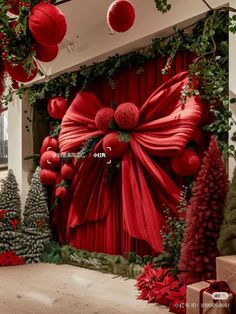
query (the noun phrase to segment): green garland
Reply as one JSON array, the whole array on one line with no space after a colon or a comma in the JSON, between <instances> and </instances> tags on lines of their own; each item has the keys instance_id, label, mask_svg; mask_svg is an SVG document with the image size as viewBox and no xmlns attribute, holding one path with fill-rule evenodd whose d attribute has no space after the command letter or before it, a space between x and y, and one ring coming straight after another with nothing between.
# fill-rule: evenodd
<instances>
[{"instance_id":1,"label":"green garland","mask_svg":"<svg viewBox=\"0 0 236 314\"><path fill-rule=\"evenodd\" d=\"M65 73L53 79L48 77L46 83L38 85L34 85L30 88L21 87L16 93L21 97L27 91L29 95L30 103L33 106L37 104L40 99L56 96L66 96L67 99L71 100L77 90L85 90L91 84L98 79L107 79L112 89L117 88L114 79L116 74L122 69L128 69L135 66L137 75L142 75L143 71L143 64L149 60L153 60L161 56L167 58L166 66L163 69L162 74L168 73L174 58L177 52L185 50L192 52L197 56L194 62L189 65L189 71L190 83L196 76L201 83L199 90L195 90L191 84L183 89L181 99L183 102L192 95L200 93L205 105L209 105L212 112L216 118L214 122L207 126L207 130L217 135L220 147L225 157L229 153L235 155L235 151L233 146L228 146L228 132L231 127L228 123L228 118L232 116L229 108L228 85L228 31L229 27L228 11L211 10L205 18L197 23L190 34L182 30L174 29L173 36L157 38L153 40L151 45L145 48L123 55L116 55L101 63L95 63L91 66L82 66L79 71L70 73ZM6 105L12 95L12 89L9 93L3 97L2 101Z\"/></svg>"}]
</instances>

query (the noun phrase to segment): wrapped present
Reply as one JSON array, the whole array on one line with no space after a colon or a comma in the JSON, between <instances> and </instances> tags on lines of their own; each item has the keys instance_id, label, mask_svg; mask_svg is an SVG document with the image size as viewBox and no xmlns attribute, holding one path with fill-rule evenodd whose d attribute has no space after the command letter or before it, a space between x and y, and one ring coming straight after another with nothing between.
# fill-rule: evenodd
<instances>
[{"instance_id":1,"label":"wrapped present","mask_svg":"<svg viewBox=\"0 0 236 314\"><path fill-rule=\"evenodd\" d=\"M229 287L232 292L236 293L236 255L232 255L234 256L227 256L217 257L216 259L217 279L217 280L221 280L226 281Z\"/></svg>"},{"instance_id":2,"label":"wrapped present","mask_svg":"<svg viewBox=\"0 0 236 314\"><path fill-rule=\"evenodd\" d=\"M233 314L232 304L233 302L233 295L230 291L229 287L225 282L207 281L204 281L193 284L187 286L187 294L186 313L189 314Z\"/></svg>"}]
</instances>

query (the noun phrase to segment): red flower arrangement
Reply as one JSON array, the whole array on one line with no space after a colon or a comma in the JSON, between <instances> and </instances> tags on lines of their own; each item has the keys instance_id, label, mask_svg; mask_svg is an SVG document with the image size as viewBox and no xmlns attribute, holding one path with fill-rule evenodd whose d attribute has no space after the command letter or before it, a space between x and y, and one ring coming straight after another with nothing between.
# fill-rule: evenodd
<instances>
[{"instance_id":1,"label":"red flower arrangement","mask_svg":"<svg viewBox=\"0 0 236 314\"><path fill-rule=\"evenodd\" d=\"M20 221L16 218L15 218L11 220L11 224L13 229L16 229L19 222Z\"/></svg>"},{"instance_id":2,"label":"red flower arrangement","mask_svg":"<svg viewBox=\"0 0 236 314\"><path fill-rule=\"evenodd\" d=\"M144 265L143 272L137 278L137 282L136 286L140 292L138 299L146 300L150 303L158 303L170 307L170 312L184 314L186 311L185 307L186 303L186 287L187 283L179 280L176 280L174 276L170 273L170 269L166 268L161 268L155 269L152 264Z\"/></svg>"},{"instance_id":3,"label":"red flower arrangement","mask_svg":"<svg viewBox=\"0 0 236 314\"><path fill-rule=\"evenodd\" d=\"M15 252L11 251L10 251L0 254L0 266L10 266L21 265L25 264L25 262L23 258L16 255Z\"/></svg>"}]
</instances>

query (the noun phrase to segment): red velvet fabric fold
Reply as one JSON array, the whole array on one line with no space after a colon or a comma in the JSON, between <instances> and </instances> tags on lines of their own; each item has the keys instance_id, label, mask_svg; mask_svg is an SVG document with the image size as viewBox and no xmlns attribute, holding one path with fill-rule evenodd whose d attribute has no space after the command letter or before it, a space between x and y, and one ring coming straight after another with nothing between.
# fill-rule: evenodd
<instances>
[{"instance_id":1,"label":"red velvet fabric fold","mask_svg":"<svg viewBox=\"0 0 236 314\"><path fill-rule=\"evenodd\" d=\"M173 215L177 214L176 208L179 198L179 189L167 173L161 166L155 156L174 156L183 149L189 140L201 116L201 103L199 97L190 97L184 106L180 101L180 91L188 82L187 73L183 72L175 76L161 86L140 107L140 120L138 125L131 133L131 139L128 150L122 158L121 163L121 170L118 170L113 182L110 186L106 180L107 170L107 160L89 157L82 160L79 168L70 188L67 202L62 205L67 211L67 219L65 223L67 231L64 241L80 248L116 254L121 252L125 246L121 243L108 243L101 248L97 238L99 231L103 238L105 233L111 232L111 238L122 242L122 232L117 229L124 228L130 237L146 241L156 253L162 251L160 231L165 223L163 212L163 202L171 209ZM87 92L78 93L62 122L59 143L61 152L77 152L87 138L105 135L102 131L97 130L94 119L98 110L104 107L94 94ZM79 236L87 234L90 238L89 243L81 238ZM102 139L93 150L96 151L101 150ZM53 219L55 224L60 215L56 211L57 219ZM116 238L112 233L114 230L118 233ZM150 187L150 182L156 183ZM123 225L119 226L118 219ZM135 92L131 98L135 99ZM132 101L128 97L125 101ZM103 226L103 232L99 226ZM100 239L105 243L104 238ZM90 229L90 237L88 233Z\"/></svg>"}]
</instances>

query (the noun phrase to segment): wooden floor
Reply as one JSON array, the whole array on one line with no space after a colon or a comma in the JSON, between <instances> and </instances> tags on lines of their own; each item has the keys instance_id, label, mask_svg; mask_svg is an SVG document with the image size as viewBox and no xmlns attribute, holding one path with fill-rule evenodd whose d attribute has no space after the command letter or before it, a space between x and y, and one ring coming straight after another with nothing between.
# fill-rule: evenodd
<instances>
[{"instance_id":1,"label":"wooden floor","mask_svg":"<svg viewBox=\"0 0 236 314\"><path fill-rule=\"evenodd\" d=\"M132 314L165 314L169 313L165 307L152 304L148 304L144 301L136 300L137 292L134 280L126 280L122 278L117 278L113 275L107 274L67 265L58 266L49 264L37 264L33 265L28 265L12 267L0 267L0 314L69 314L73 313L82 314L119 314L123 313Z\"/></svg>"}]
</instances>

